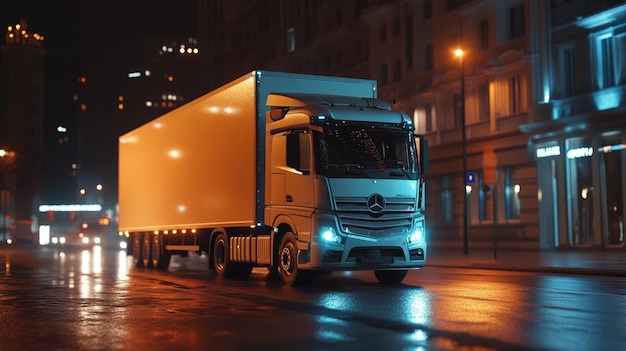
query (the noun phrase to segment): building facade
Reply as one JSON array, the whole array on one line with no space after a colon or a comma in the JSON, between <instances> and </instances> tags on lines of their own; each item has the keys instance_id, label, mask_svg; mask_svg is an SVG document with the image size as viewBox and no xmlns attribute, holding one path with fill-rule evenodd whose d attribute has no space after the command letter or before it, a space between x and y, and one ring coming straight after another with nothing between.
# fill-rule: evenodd
<instances>
[{"instance_id":1,"label":"building facade","mask_svg":"<svg viewBox=\"0 0 626 351\"><path fill-rule=\"evenodd\" d=\"M537 193L540 216L539 230L542 247L591 247L624 248L624 219L626 146L626 109L624 105L626 93L626 6L619 1L598 2L572 1L555 1L551 9L550 50L547 54L545 74L537 79L537 85L544 90L544 101L539 103L535 120L519 128L530 137L529 150L537 164Z\"/></svg>"},{"instance_id":2,"label":"building facade","mask_svg":"<svg viewBox=\"0 0 626 351\"><path fill-rule=\"evenodd\" d=\"M623 247L624 181L622 97L626 72L623 7L620 1L551 0L341 1L236 1L214 6L202 16L209 22L224 24L211 30L213 42L200 36L200 43L218 43L211 57L231 57L206 71L218 78L211 88L251 70L260 69L377 79L380 97L392 103L393 108L413 116L418 133L426 135L431 145L427 198L429 239L434 245L490 247L496 242L500 247L546 249L569 247ZM462 49L463 56L454 55L457 49Z\"/></svg>"},{"instance_id":3,"label":"building facade","mask_svg":"<svg viewBox=\"0 0 626 351\"><path fill-rule=\"evenodd\" d=\"M42 139L44 94L44 65L45 51L43 47L44 36L29 31L26 21L22 20L18 24L8 26L0 53L0 124L0 149L5 149L5 154L0 163L0 186L2 193L2 228L9 228L19 221L33 221L39 190L39 179L42 161L43 137ZM10 162L8 159L9 151L12 156Z\"/></svg>"}]
</instances>

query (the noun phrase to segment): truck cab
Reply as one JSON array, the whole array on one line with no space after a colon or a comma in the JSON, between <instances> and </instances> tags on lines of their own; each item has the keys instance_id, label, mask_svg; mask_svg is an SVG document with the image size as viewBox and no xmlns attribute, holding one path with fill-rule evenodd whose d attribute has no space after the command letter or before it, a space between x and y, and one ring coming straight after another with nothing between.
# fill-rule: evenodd
<instances>
[{"instance_id":1,"label":"truck cab","mask_svg":"<svg viewBox=\"0 0 626 351\"><path fill-rule=\"evenodd\" d=\"M278 269L285 281L307 274L297 271L374 270L378 279L385 282L396 282L402 280L409 269L423 266L426 259L426 245L424 225L424 182L421 176L427 168L427 145L425 139L415 135L411 118L400 112L392 112L388 104L380 100L349 97L299 94L270 94L268 98L267 151L269 198L266 210L266 222L291 237L293 249L282 246L278 254Z\"/></svg>"}]
</instances>

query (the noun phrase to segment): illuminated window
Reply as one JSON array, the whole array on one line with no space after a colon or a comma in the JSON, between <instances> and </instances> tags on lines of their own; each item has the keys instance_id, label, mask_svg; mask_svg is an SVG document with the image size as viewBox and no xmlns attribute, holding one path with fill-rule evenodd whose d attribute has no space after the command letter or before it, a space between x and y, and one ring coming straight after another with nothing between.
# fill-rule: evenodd
<instances>
[{"instance_id":1,"label":"illuminated window","mask_svg":"<svg viewBox=\"0 0 626 351\"><path fill-rule=\"evenodd\" d=\"M521 103L521 83L520 76L513 76L509 78L509 94L510 114L516 114L522 112Z\"/></svg>"},{"instance_id":2,"label":"illuminated window","mask_svg":"<svg viewBox=\"0 0 626 351\"><path fill-rule=\"evenodd\" d=\"M620 58L615 56L620 55L621 51L615 49L615 39L610 31L596 35L595 39L595 53L596 79L599 90L617 85L618 78L616 75L616 62L619 62Z\"/></svg>"},{"instance_id":3,"label":"illuminated window","mask_svg":"<svg viewBox=\"0 0 626 351\"><path fill-rule=\"evenodd\" d=\"M570 221L569 232L569 241L571 245L587 245L593 243L594 231L594 207L593 166L592 162L593 154L593 150L591 147L591 138L578 137L566 140L567 158L566 165L568 196L568 209Z\"/></svg>"},{"instance_id":4,"label":"illuminated window","mask_svg":"<svg viewBox=\"0 0 626 351\"><path fill-rule=\"evenodd\" d=\"M435 107L431 104L426 104L419 108L414 109L414 123L416 127L416 131L419 133L427 133L432 132L436 130Z\"/></svg>"},{"instance_id":5,"label":"illuminated window","mask_svg":"<svg viewBox=\"0 0 626 351\"><path fill-rule=\"evenodd\" d=\"M515 180L515 172L511 167L507 167L504 171L505 171L505 209L506 219L520 219L520 197L521 187L519 183Z\"/></svg>"}]
</instances>

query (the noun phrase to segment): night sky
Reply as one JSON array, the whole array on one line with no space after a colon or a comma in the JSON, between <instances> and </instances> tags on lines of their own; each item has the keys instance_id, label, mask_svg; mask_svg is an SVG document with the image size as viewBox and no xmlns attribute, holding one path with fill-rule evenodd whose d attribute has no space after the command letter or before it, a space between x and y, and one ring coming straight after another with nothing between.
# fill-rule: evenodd
<instances>
[{"instance_id":1,"label":"night sky","mask_svg":"<svg viewBox=\"0 0 626 351\"><path fill-rule=\"evenodd\" d=\"M0 7L0 23L6 32L7 26L17 24L20 19L27 19L29 34L37 33L45 37L43 46L46 52L45 63L45 110L51 113L64 109L63 102L70 102L76 80L82 75L108 75L112 72L123 73L125 60L136 54L135 44L141 41L144 36L171 35L196 35L196 0L77 0L2 0Z\"/></svg>"},{"instance_id":2,"label":"night sky","mask_svg":"<svg viewBox=\"0 0 626 351\"><path fill-rule=\"evenodd\" d=\"M91 101L100 99L106 102L108 97L117 96L120 80L124 79L130 65L141 62L139 44L143 42L145 37L158 36L196 36L196 0L0 0L0 22L3 32L2 45L5 44L6 28L26 19L29 34L37 33L44 36L43 48L46 52L44 60L44 121L43 126L44 148L44 170L59 164L63 172L59 173L53 169L44 174L44 198L53 198L47 201L64 201L62 196L72 196L62 178L69 164L55 148L57 135L56 126L61 125L72 128L80 111L73 98L79 87L78 78L85 75L90 83L88 93ZM101 162L99 168L109 185L116 180L116 145L119 132L115 128L99 129L99 139L82 148L96 157L83 157L82 162L91 159L96 163ZM90 109L89 116L107 117L103 112ZM77 157L76 143L69 157ZM98 121L93 120L92 125L98 125ZM106 144L100 143L104 139Z\"/></svg>"}]
</instances>

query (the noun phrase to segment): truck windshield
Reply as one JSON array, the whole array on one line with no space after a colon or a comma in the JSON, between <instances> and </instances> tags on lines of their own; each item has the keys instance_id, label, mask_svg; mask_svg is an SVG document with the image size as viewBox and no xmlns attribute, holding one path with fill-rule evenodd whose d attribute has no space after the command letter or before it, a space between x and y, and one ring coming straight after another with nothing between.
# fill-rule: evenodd
<instances>
[{"instance_id":1,"label":"truck windshield","mask_svg":"<svg viewBox=\"0 0 626 351\"><path fill-rule=\"evenodd\" d=\"M417 165L417 156L414 135L408 131L399 129L379 128L367 128L348 126L325 126L324 133L314 132L317 173L329 177L338 177L403 178L417 179L418 174Z\"/></svg>"}]
</instances>

